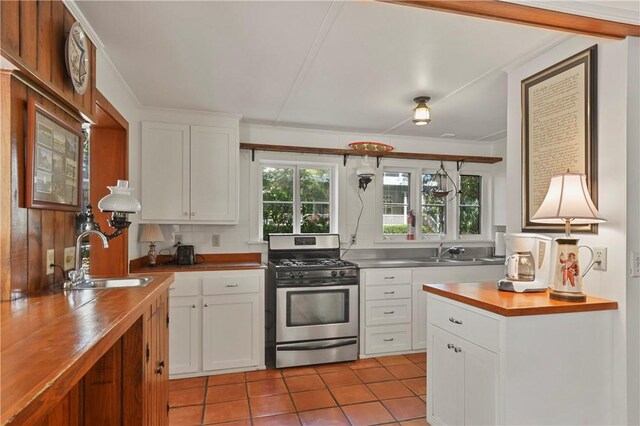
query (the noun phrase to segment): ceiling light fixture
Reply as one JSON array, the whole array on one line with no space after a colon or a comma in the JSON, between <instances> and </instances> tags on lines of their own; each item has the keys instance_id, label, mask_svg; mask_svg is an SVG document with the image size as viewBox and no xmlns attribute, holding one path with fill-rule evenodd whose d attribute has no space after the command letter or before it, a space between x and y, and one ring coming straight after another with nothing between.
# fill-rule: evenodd
<instances>
[{"instance_id":1,"label":"ceiling light fixture","mask_svg":"<svg viewBox=\"0 0 640 426\"><path fill-rule=\"evenodd\" d=\"M414 98L414 102L418 104L413 110L413 118L412 122L417 125L426 125L431 121L430 117L431 109L427 104L430 100L430 96L421 96Z\"/></svg>"}]
</instances>

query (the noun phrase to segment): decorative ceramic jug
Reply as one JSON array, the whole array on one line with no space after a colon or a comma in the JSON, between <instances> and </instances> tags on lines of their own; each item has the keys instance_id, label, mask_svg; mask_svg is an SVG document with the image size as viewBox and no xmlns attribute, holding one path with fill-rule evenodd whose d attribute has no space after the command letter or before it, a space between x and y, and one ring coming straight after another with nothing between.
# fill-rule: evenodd
<instances>
[{"instance_id":1,"label":"decorative ceramic jug","mask_svg":"<svg viewBox=\"0 0 640 426\"><path fill-rule=\"evenodd\" d=\"M578 246L578 239L564 237L556 239L557 246L556 259L553 289L550 295L551 299L566 301L586 301L586 296L583 292L583 287L582 278L586 274L582 272L579 259L579 248L587 248L591 254L591 258L586 269L588 271L594 259L592 249L587 246Z\"/></svg>"}]
</instances>

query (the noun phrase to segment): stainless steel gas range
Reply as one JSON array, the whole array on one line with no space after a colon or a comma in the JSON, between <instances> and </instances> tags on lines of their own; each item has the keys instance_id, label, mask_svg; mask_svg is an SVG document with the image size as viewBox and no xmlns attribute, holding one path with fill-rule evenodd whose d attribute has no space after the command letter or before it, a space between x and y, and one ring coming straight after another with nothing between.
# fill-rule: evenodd
<instances>
[{"instance_id":1,"label":"stainless steel gas range","mask_svg":"<svg viewBox=\"0 0 640 426\"><path fill-rule=\"evenodd\" d=\"M284 367L355 360L358 354L359 304L359 270L355 264L340 259L339 235L335 234L272 234L269 238L267 285L266 290L266 359L269 366Z\"/></svg>"}]
</instances>

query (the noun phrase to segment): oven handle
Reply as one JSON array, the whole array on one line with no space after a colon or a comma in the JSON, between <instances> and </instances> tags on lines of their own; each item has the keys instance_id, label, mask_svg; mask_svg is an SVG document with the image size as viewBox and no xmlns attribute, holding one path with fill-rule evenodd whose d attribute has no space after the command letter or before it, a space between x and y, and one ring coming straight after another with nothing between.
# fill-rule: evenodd
<instances>
[{"instance_id":1,"label":"oven handle","mask_svg":"<svg viewBox=\"0 0 640 426\"><path fill-rule=\"evenodd\" d=\"M306 284L296 283L276 284L277 288L295 288L300 289L300 288L323 287L335 287L354 286L358 286L359 284L357 280L353 281L343 282L334 281L322 282L304 283Z\"/></svg>"},{"instance_id":2,"label":"oven handle","mask_svg":"<svg viewBox=\"0 0 640 426\"><path fill-rule=\"evenodd\" d=\"M279 351L295 351L318 350L327 349L340 347L352 345L357 343L357 339L348 340L343 342L334 343L322 345L314 345L316 344L308 345L285 346L281 346L276 349Z\"/></svg>"}]
</instances>

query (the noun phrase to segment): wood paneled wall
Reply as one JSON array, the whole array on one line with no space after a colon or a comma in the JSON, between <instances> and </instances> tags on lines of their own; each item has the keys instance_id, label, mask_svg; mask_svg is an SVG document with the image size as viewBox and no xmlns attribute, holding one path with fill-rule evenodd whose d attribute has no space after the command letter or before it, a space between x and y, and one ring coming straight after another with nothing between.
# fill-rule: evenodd
<instances>
[{"instance_id":1,"label":"wood paneled wall","mask_svg":"<svg viewBox=\"0 0 640 426\"><path fill-rule=\"evenodd\" d=\"M95 70L96 66L96 48L90 40L90 75L89 86L82 96L74 91L66 69L65 58L65 42L71 26L75 20L73 16L60 0L1 0L0 5L0 44L2 55L16 65L28 77L58 97L69 106L77 109L90 118L94 116L96 100Z\"/></svg>"},{"instance_id":2,"label":"wood paneled wall","mask_svg":"<svg viewBox=\"0 0 640 426\"><path fill-rule=\"evenodd\" d=\"M33 99L65 122L77 129L81 127L81 118L70 114L16 77L12 72L3 71L0 77L2 84L2 124L0 139L2 146L11 148L3 151L0 160L0 167L2 171L3 189L0 193L0 233L2 241L0 265L1 275L1 299L6 300L36 293L53 282L53 275L46 275L46 253L48 249L55 249L55 263L64 266L64 247L75 246L75 213L60 211L24 208L24 197L26 109L28 100ZM61 280L61 271L55 270L56 280ZM10 190L5 189L7 175L10 181Z\"/></svg>"}]
</instances>

